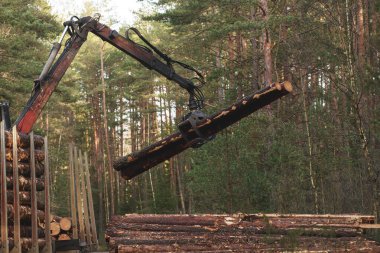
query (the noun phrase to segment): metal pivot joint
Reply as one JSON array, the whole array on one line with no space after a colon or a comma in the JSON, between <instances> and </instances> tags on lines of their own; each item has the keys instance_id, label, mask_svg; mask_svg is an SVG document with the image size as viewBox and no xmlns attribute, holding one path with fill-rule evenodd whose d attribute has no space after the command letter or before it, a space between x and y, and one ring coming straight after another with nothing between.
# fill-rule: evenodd
<instances>
[{"instance_id":1,"label":"metal pivot joint","mask_svg":"<svg viewBox=\"0 0 380 253\"><path fill-rule=\"evenodd\" d=\"M207 115L202 112L198 110L189 113L185 116L183 122L179 123L178 127L183 137L186 141L186 142L191 143L191 147L194 148L198 148L207 142L215 138L215 136L206 137L199 129L197 125L201 122L202 122L208 118ZM190 138L190 133L193 132L197 135L196 136L195 138Z\"/></svg>"}]
</instances>

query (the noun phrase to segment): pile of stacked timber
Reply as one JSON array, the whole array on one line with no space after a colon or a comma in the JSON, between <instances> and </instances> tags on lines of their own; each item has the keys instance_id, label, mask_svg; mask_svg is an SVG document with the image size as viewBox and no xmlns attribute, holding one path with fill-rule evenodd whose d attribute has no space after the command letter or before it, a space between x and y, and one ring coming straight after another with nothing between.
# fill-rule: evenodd
<instances>
[{"instance_id":1,"label":"pile of stacked timber","mask_svg":"<svg viewBox=\"0 0 380 253\"><path fill-rule=\"evenodd\" d=\"M18 180L19 188L20 220L20 239L22 251L27 252L32 246L32 204L33 198L31 172L31 155L30 139L29 135L18 134L17 139L17 163L14 162L13 149L13 137L11 132L5 131L5 153L7 201L8 228L9 246L10 251L14 246L14 241L15 231L14 226L15 222L14 201L14 185ZM43 149L44 143L44 138L34 134L34 150L36 191L43 191L45 186L44 175L45 167L44 169L45 153ZM36 200L38 223L37 233L38 241L38 245L41 249L45 244L45 234L44 229L45 215L44 211L45 207L45 203L39 199ZM14 165L17 164L18 172L18 178L14 178ZM34 198L37 198L37 194L34 194Z\"/></svg>"},{"instance_id":2,"label":"pile of stacked timber","mask_svg":"<svg viewBox=\"0 0 380 253\"><path fill-rule=\"evenodd\" d=\"M73 239L73 231L72 222L71 218L67 217L62 217L64 218L58 217L57 216L51 221L50 225L51 235L53 240L69 240Z\"/></svg>"},{"instance_id":3,"label":"pile of stacked timber","mask_svg":"<svg viewBox=\"0 0 380 253\"><path fill-rule=\"evenodd\" d=\"M380 252L380 243L364 238L363 233L363 228L373 226L374 216L356 215L299 215L257 214L247 215L243 214L231 215L144 215L132 214L123 216L114 216L107 225L106 238L111 252L123 253L128 252L200 252L204 251L211 252L282 252L286 251L341 252Z\"/></svg>"}]
</instances>

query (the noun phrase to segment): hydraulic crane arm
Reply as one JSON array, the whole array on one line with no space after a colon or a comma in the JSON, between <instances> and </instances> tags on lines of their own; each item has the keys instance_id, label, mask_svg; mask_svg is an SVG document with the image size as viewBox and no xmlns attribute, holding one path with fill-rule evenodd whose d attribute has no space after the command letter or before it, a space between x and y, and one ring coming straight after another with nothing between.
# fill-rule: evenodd
<instances>
[{"instance_id":1,"label":"hydraulic crane arm","mask_svg":"<svg viewBox=\"0 0 380 253\"><path fill-rule=\"evenodd\" d=\"M194 84L192 80L182 77L174 71L172 64L177 63L183 67L193 71L198 75L198 79L203 84L203 78L201 74L190 66L173 60L169 57L150 44L136 29L132 29L151 49L145 46L139 45L130 39L127 31L126 38L107 26L99 22L99 16L94 17L85 17L80 19L76 17L71 18L71 20L64 23L65 29L58 43L54 44L49 57L39 77L36 81L32 94L27 104L18 118L15 123L19 132L28 133L32 130L33 126L44 107L60 81L71 64L82 45L86 41L88 33L91 32L102 39L135 59L141 63L146 67L155 71L178 84L189 92L189 109L192 111L201 109L203 105L203 95L198 86ZM54 61L58 53L64 37L67 32L71 35L70 39L66 42L64 50L55 62ZM154 51L163 60L161 60L152 52Z\"/></svg>"}]
</instances>

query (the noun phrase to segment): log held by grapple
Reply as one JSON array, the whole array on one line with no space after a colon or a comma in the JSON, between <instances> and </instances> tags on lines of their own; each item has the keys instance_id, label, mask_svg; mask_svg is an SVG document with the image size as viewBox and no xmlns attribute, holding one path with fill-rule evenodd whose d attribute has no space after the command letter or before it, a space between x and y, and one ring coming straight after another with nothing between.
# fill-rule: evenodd
<instances>
[{"instance_id":1,"label":"log held by grapple","mask_svg":"<svg viewBox=\"0 0 380 253\"><path fill-rule=\"evenodd\" d=\"M197 130L188 127L185 132L177 132L141 150L115 160L114 165L114 169L121 172L123 179L131 179L158 164L182 152L192 146L199 137L199 132L205 138L212 136L245 117L269 104L278 99L292 92L292 86L290 82L286 81L282 83L275 83L260 90L244 98L230 106L213 114L200 122L196 126Z\"/></svg>"}]
</instances>

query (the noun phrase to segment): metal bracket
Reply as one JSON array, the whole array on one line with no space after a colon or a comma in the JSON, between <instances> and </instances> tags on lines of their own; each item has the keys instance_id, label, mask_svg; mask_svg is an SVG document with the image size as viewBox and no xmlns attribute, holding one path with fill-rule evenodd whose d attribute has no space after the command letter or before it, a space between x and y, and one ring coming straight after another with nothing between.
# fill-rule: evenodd
<instances>
[{"instance_id":1,"label":"metal bracket","mask_svg":"<svg viewBox=\"0 0 380 253\"><path fill-rule=\"evenodd\" d=\"M0 121L4 121L5 125L5 130L10 130L12 126L11 125L9 110L9 102L7 101L4 101L0 102Z\"/></svg>"}]
</instances>

